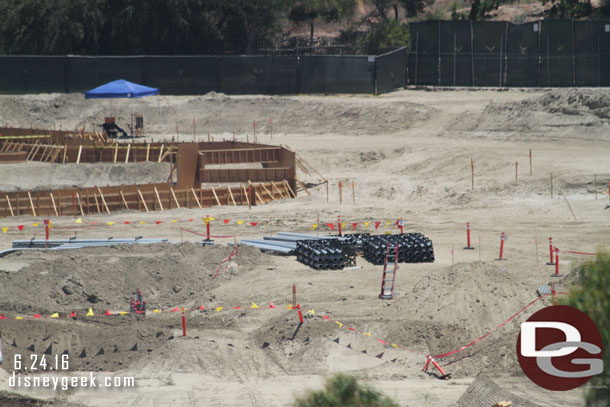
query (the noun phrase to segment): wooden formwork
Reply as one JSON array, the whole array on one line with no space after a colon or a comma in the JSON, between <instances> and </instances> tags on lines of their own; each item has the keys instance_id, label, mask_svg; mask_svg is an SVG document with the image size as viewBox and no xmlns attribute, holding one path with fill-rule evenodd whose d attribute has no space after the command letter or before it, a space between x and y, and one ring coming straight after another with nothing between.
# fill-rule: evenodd
<instances>
[{"instance_id":1,"label":"wooden formwork","mask_svg":"<svg viewBox=\"0 0 610 407\"><path fill-rule=\"evenodd\" d=\"M72 131L28 128L5 127L0 127L0 141L4 140L9 141L16 141L31 144L37 143L58 144L66 143L71 141L76 142L87 143L104 142L108 141L108 137L102 132L84 132L77 130Z\"/></svg>"},{"instance_id":2,"label":"wooden formwork","mask_svg":"<svg viewBox=\"0 0 610 407\"><path fill-rule=\"evenodd\" d=\"M95 214L108 214L122 210L161 211L177 208L201 208L230 205L249 205L264 204L271 201L295 196L287 181L283 180L278 182L254 183L212 188L176 188L171 184L154 184L77 188L46 191L25 191L6 193L0 193L0 217L27 215L40 216L83 216Z\"/></svg>"},{"instance_id":3,"label":"wooden formwork","mask_svg":"<svg viewBox=\"0 0 610 407\"><path fill-rule=\"evenodd\" d=\"M56 163L83 163L106 162L118 163L137 162L162 162L173 161L172 157L176 154L177 148L176 144L154 143L126 143L122 144L114 143L103 145L67 144L56 145L33 143L35 144L10 141L4 141L0 147L0 152L23 151L27 153L27 160Z\"/></svg>"}]
</instances>

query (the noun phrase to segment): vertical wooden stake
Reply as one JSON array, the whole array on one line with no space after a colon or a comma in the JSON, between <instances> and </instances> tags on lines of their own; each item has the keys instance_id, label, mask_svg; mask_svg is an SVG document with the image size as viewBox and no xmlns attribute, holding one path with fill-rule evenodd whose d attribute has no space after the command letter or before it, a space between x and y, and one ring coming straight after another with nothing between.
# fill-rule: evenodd
<instances>
[{"instance_id":1,"label":"vertical wooden stake","mask_svg":"<svg viewBox=\"0 0 610 407\"><path fill-rule=\"evenodd\" d=\"M296 308L296 284L293 284L293 308Z\"/></svg>"},{"instance_id":2,"label":"vertical wooden stake","mask_svg":"<svg viewBox=\"0 0 610 407\"><path fill-rule=\"evenodd\" d=\"M471 169L471 190L474 191L474 166L472 156L471 159L470 163Z\"/></svg>"},{"instance_id":3,"label":"vertical wooden stake","mask_svg":"<svg viewBox=\"0 0 610 407\"><path fill-rule=\"evenodd\" d=\"M128 163L130 153L131 145L132 144L128 144L127 147L126 155L125 159L125 163Z\"/></svg>"},{"instance_id":4,"label":"vertical wooden stake","mask_svg":"<svg viewBox=\"0 0 610 407\"><path fill-rule=\"evenodd\" d=\"M114 151L113 162L114 163L118 162L117 161L118 155L118 149L119 147L117 142L115 145Z\"/></svg>"},{"instance_id":5,"label":"vertical wooden stake","mask_svg":"<svg viewBox=\"0 0 610 407\"><path fill-rule=\"evenodd\" d=\"M149 160L150 147L150 143L147 143L146 154L146 162L150 161Z\"/></svg>"},{"instance_id":6,"label":"vertical wooden stake","mask_svg":"<svg viewBox=\"0 0 610 407\"><path fill-rule=\"evenodd\" d=\"M158 158L158 163L160 163L163 155L164 145L165 144L162 144L160 150Z\"/></svg>"},{"instance_id":7,"label":"vertical wooden stake","mask_svg":"<svg viewBox=\"0 0 610 407\"><path fill-rule=\"evenodd\" d=\"M138 190L138 194L143 203L145 209L148 214L149 212L149 210L147 206L146 201L145 201L142 193L139 187L136 189Z\"/></svg>"},{"instance_id":8,"label":"vertical wooden stake","mask_svg":"<svg viewBox=\"0 0 610 407\"><path fill-rule=\"evenodd\" d=\"M342 204L342 181L339 181L339 192L340 204Z\"/></svg>"},{"instance_id":9,"label":"vertical wooden stake","mask_svg":"<svg viewBox=\"0 0 610 407\"><path fill-rule=\"evenodd\" d=\"M9 196L5 194L5 195L8 205L11 215L12 216L14 217L15 216L13 210L10 200Z\"/></svg>"},{"instance_id":10,"label":"vertical wooden stake","mask_svg":"<svg viewBox=\"0 0 610 407\"><path fill-rule=\"evenodd\" d=\"M82 143L79 147L76 163L77 164L81 163L80 162L81 155L83 147Z\"/></svg>"},{"instance_id":11,"label":"vertical wooden stake","mask_svg":"<svg viewBox=\"0 0 610 407\"><path fill-rule=\"evenodd\" d=\"M159 204L161 211L165 211L164 210L161 199L160 198L159 193L156 186L154 186L154 191L156 196L159 203Z\"/></svg>"},{"instance_id":12,"label":"vertical wooden stake","mask_svg":"<svg viewBox=\"0 0 610 407\"><path fill-rule=\"evenodd\" d=\"M50 197L53 207L54 211L56 216L60 216L59 215L55 202L52 192L50 192Z\"/></svg>"},{"instance_id":13,"label":"vertical wooden stake","mask_svg":"<svg viewBox=\"0 0 610 407\"><path fill-rule=\"evenodd\" d=\"M99 193L103 204L105 208L107 213L110 214L110 211L105 199L101 190L98 186L97 189Z\"/></svg>"},{"instance_id":14,"label":"vertical wooden stake","mask_svg":"<svg viewBox=\"0 0 610 407\"><path fill-rule=\"evenodd\" d=\"M28 196L32 212L35 217L37 216L36 213L33 202L31 194L29 190L28 191Z\"/></svg>"},{"instance_id":15,"label":"vertical wooden stake","mask_svg":"<svg viewBox=\"0 0 610 407\"><path fill-rule=\"evenodd\" d=\"M170 185L170 188L171 194L173 198L175 203L176 203L177 208L180 208L180 205L178 201L174 191L172 187Z\"/></svg>"}]
</instances>

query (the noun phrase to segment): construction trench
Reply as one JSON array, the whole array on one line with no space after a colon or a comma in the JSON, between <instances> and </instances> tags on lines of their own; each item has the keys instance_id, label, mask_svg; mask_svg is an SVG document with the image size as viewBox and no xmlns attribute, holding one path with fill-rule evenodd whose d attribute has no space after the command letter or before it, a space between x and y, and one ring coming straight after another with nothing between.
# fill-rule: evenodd
<instances>
[{"instance_id":1,"label":"construction trench","mask_svg":"<svg viewBox=\"0 0 610 407\"><path fill-rule=\"evenodd\" d=\"M298 199L281 199L269 181L260 181L278 202L260 205L271 198L261 186L249 212L248 173L238 184L222 181L249 167L264 168L263 163L205 164L209 177L178 187L178 148L160 138L173 135L173 123L152 129L151 143L102 141L97 136L63 132L71 141L26 140L38 130L23 129L20 139L9 140L4 152L35 160L7 165L0 195L4 249L14 242L25 249L0 258L0 326L4 359L0 375L7 384L14 355L70 354L71 375L93 370L100 374L135 376L138 389L92 393L77 388L63 394L56 406L91 405L175 406L283 407L308 390L323 388L325 377L341 372L360 378L399 402L401 406L490 406L509 399L515 406L580 405L582 393L570 391L560 395L541 391L524 376L514 355L519 325L537 310L553 303L553 290L562 292L579 280L575 268L583 256L568 251L593 252L607 241L607 149L601 115L577 112L584 125L559 113L583 92L568 89L537 91L403 91L384 98L334 96L273 98L212 96L173 99L175 120L185 129L194 116L219 140L235 131L243 141L252 127L248 117L267 118L270 111L279 133L258 135L265 145L288 145L306 157L330 180L330 202L324 184L315 188L296 162ZM384 299L382 276L388 245L378 240L364 250L365 235L389 237L399 232L394 222L403 216L405 234L421 232L434 244L434 262L402 262L400 251L393 299ZM31 98L10 111L23 110L22 125L45 118L82 120L77 110L83 95L66 96L76 107L54 109L49 96ZM338 252L331 238L343 222L343 238L361 242L362 252ZM549 266L548 236L561 248L559 271L564 277L551 277L556 266ZM130 313L130 300L140 289L147 304L146 315ZM217 244L204 247L206 214L215 218L211 226ZM341 203L337 184L350 185L356 179L356 204L346 188ZM52 218L50 246L46 251L42 218ZM123 193L103 190L107 184L135 188ZM307 242L269 239L299 233ZM140 197L131 179L152 186ZM502 231L511 238L504 242L503 261L497 261ZM287 252L288 256L262 253L256 245ZM443 375L426 356L431 355L451 380L437 380ZM527 174L528 149L533 149L533 175ZM207 143L203 134L198 134L197 157ZM475 188L472 192L470 159L474 156ZM80 167L94 175L70 178ZM158 113L156 102L143 112L148 117ZM186 317L187 336L182 337L182 308ZM199 189L213 188L214 192L201 199ZM471 242L466 242L466 223L471 221ZM49 188L59 213L72 215L56 218ZM562 196L566 195L578 220L574 219ZM549 194L550 172L554 183L554 199ZM515 181L515 163L519 159L519 185ZM169 169L176 164L172 180L167 183ZM51 174L30 180L39 171ZM33 235L37 250L28 250ZM281 190L279 174L272 182ZM300 308L304 322L298 330ZM238 248L229 246L237 235ZM308 196L297 178L311 191ZM44 116L35 116L42 105Z\"/></svg>"},{"instance_id":2,"label":"construction trench","mask_svg":"<svg viewBox=\"0 0 610 407\"><path fill-rule=\"evenodd\" d=\"M39 161L50 163L92 163L101 162L118 163L167 162L171 165L167 183L106 186L98 186L90 188L68 188L43 191L0 192L0 217L9 217L30 214L34 216L81 216L114 212L122 210L161 211L174 208L202 208L227 205L258 205L281 199L297 198L297 188L295 152L284 147L235 141L203 142L138 143L132 142L119 143L107 139L100 134L75 134L52 130L36 130L34 136L31 129L0 128L0 162ZM261 168L239 168L240 164L257 165ZM203 184L222 185L204 188ZM177 183L170 182L176 173Z\"/></svg>"}]
</instances>

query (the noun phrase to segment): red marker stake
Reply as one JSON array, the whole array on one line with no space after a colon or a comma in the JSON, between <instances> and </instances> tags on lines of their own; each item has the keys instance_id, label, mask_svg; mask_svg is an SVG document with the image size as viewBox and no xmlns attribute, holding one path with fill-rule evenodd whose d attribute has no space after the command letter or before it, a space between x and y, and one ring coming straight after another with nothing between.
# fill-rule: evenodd
<instances>
[{"instance_id":1,"label":"red marker stake","mask_svg":"<svg viewBox=\"0 0 610 407\"><path fill-rule=\"evenodd\" d=\"M507 259L503 258L503 253L505 237L505 232L502 232L501 235L500 251L499 256L500 257L495 260L505 260Z\"/></svg>"},{"instance_id":2,"label":"red marker stake","mask_svg":"<svg viewBox=\"0 0 610 407\"><path fill-rule=\"evenodd\" d=\"M207 236L206 240L210 240L211 233L210 232L210 226L209 215L206 215L206 230Z\"/></svg>"},{"instance_id":3,"label":"red marker stake","mask_svg":"<svg viewBox=\"0 0 610 407\"><path fill-rule=\"evenodd\" d=\"M304 322L304 321L301 308L300 309L300 304L297 304L297 308L299 317L300 324L303 324Z\"/></svg>"},{"instance_id":4,"label":"red marker stake","mask_svg":"<svg viewBox=\"0 0 610 407\"><path fill-rule=\"evenodd\" d=\"M463 249L474 250L474 247L471 246L471 239L470 222L468 222L466 223L467 239L467 246Z\"/></svg>"},{"instance_id":5,"label":"red marker stake","mask_svg":"<svg viewBox=\"0 0 610 407\"><path fill-rule=\"evenodd\" d=\"M548 264L546 265L555 265L554 261L553 260L553 246L552 237L549 237L549 245L550 261L546 263Z\"/></svg>"},{"instance_id":6,"label":"red marker stake","mask_svg":"<svg viewBox=\"0 0 610 407\"><path fill-rule=\"evenodd\" d=\"M182 323L183 337L187 336L186 335L186 320L184 312L182 312Z\"/></svg>"},{"instance_id":7,"label":"red marker stake","mask_svg":"<svg viewBox=\"0 0 610 407\"><path fill-rule=\"evenodd\" d=\"M555 277L563 277L563 275L561 274L559 274L559 249L555 247L555 273L550 276Z\"/></svg>"}]
</instances>

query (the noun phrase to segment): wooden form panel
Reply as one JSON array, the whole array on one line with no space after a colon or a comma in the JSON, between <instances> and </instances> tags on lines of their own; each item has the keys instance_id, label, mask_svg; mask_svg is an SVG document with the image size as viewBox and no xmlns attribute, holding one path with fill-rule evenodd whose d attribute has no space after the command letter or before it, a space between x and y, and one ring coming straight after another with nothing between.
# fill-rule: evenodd
<instances>
[{"instance_id":1,"label":"wooden form panel","mask_svg":"<svg viewBox=\"0 0 610 407\"><path fill-rule=\"evenodd\" d=\"M0 163L11 163L22 162L26 161L27 153L23 151L16 151L14 152L1 152L0 155Z\"/></svg>"},{"instance_id":2,"label":"wooden form panel","mask_svg":"<svg viewBox=\"0 0 610 407\"><path fill-rule=\"evenodd\" d=\"M255 169L204 169L200 171L200 182L205 183L234 183L251 181L254 182L280 181L286 179L294 180L294 168L259 168Z\"/></svg>"},{"instance_id":3,"label":"wooden form panel","mask_svg":"<svg viewBox=\"0 0 610 407\"><path fill-rule=\"evenodd\" d=\"M245 148L221 150L201 151L199 154L203 156L203 162L205 165L210 164L223 164L246 163L254 163L279 162L281 157L281 147L274 147L272 148Z\"/></svg>"},{"instance_id":4,"label":"wooden form panel","mask_svg":"<svg viewBox=\"0 0 610 407\"><path fill-rule=\"evenodd\" d=\"M38 216L82 216L115 212L121 210L159 211L177 208L201 208L226 205L236 205L261 204L278 199L294 197L285 180L276 182L254 184L250 183L236 186L215 188L176 188L171 184L152 184L115 186L84 188L71 188L49 191L24 191L8 193L0 192L0 217L27 215Z\"/></svg>"},{"instance_id":5,"label":"wooden form panel","mask_svg":"<svg viewBox=\"0 0 610 407\"><path fill-rule=\"evenodd\" d=\"M91 146L76 144L65 145L35 144L16 142L4 142L0 147L0 152L23 151L27 152L27 160L57 163L83 163L106 162L120 163L133 162L162 162L171 161L177 150L176 145L159 143L116 144L100 146Z\"/></svg>"}]
</instances>

